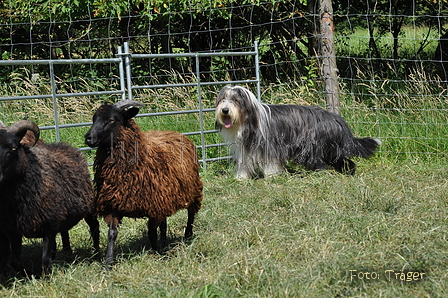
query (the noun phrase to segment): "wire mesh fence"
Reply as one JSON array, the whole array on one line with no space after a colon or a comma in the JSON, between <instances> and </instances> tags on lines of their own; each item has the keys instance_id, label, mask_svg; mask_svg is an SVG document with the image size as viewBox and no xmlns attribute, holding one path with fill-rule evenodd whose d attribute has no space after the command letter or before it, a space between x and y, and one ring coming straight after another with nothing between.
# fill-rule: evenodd
<instances>
[{"instance_id":1,"label":"wire mesh fence","mask_svg":"<svg viewBox=\"0 0 448 298\"><path fill-rule=\"evenodd\" d=\"M101 59L14 60L0 60L0 67L6 67L12 65L22 67L40 65L44 65L50 69L44 94L20 95L24 92L18 91L8 96L0 97L0 102L6 103L5 107L10 109L9 113L5 113L16 119L19 113L13 111L15 105L16 109L24 105L28 107L28 111L22 111L23 118L40 117L41 122L51 122L51 124L40 126L40 130L52 130L54 137L50 137L52 142L69 141L61 137L65 129L73 129L71 133L71 144L75 140L82 145L83 135L78 128L90 126L91 122L80 121L76 116L80 114L88 114L91 106L95 101L91 100L92 96L100 97L115 96L123 100L136 98L147 104L147 108L136 116L141 124L147 124L146 117L165 118L161 129L174 129L196 140L202 169L206 170L207 162L221 160L226 160L231 157L227 154L221 154L222 148L229 145L218 141L216 137L209 138L208 134L215 134L219 132L208 124L213 122L213 116L206 116L215 111L211 104L213 100L203 98L202 92L204 88L229 84L254 84L259 98L260 94L259 66L258 61L258 47L256 42L253 51L238 52L194 53L164 54L131 54L128 43L124 43L124 53L121 46L117 49L119 58ZM173 59L194 58L194 64L198 66L201 59L212 57L227 57L229 56L253 56L252 65L246 66L246 72L249 67L253 70L253 79L234 81L225 80L201 81L200 70L196 66L196 73L191 73L188 78L176 83L165 83L149 84L132 76L133 68L132 62L141 59L153 60L167 58ZM76 90L69 92L61 86L61 82L54 74L56 65L89 64L103 64L114 63L118 65L118 74L113 74L117 78L119 89L113 90L112 86L103 86L102 90L80 92ZM40 114L40 109L36 109L36 105L47 108L47 113ZM91 151L90 147L80 147L81 151ZM157 125L150 120L152 130ZM76 103L83 103L75 108ZM33 81L41 80L40 76ZM164 91L158 93L159 88ZM216 153L215 147L220 154Z\"/></svg>"},{"instance_id":2,"label":"wire mesh fence","mask_svg":"<svg viewBox=\"0 0 448 298\"><path fill-rule=\"evenodd\" d=\"M35 1L8 1L0 4L0 51L3 60L74 59L108 58L117 57L117 47L127 41L133 54L213 53L217 52L251 51L255 41L259 42L261 97L264 102L325 105L319 46L316 40L321 38L319 6L322 1L168 1L129 1L119 3L86 1L70 2L52 1L52 6ZM335 49L339 80L339 94L342 114L356 135L379 137L384 142L379 154L393 158L445 159L448 152L447 128L448 38L446 27L448 2L443 1L332 1L335 39ZM197 65L194 57L167 56L159 59L136 58L133 62L132 81L137 85L180 84L194 82L197 72L201 81L235 81L255 79L251 57L239 56L212 56L202 59ZM44 126L48 125L43 114L52 112L51 103L47 103L36 95L48 94L48 70L38 65L9 65L0 69L0 79L3 96L35 95L32 99L10 102L0 102L3 121L11 123L25 116ZM53 70L58 86L64 92L92 92L121 89L116 63L105 64L90 63L59 65ZM183 86L170 89L140 89L133 92L136 99L145 101L147 107L143 112L148 114L183 110L196 103L195 86ZM92 94L81 98L63 98L60 102L64 123L89 122L93 108L103 100L116 101L121 96ZM145 128L184 130L186 126L194 126L200 120L178 115L151 116L149 120L138 119ZM218 86L208 86L201 91L205 109L212 109ZM82 147L82 142L73 136L79 132L63 135L61 139ZM206 130L214 130L213 113L208 113L204 120ZM217 149L215 155L228 154ZM255 85L248 85L255 92ZM216 135L216 144L221 141Z\"/></svg>"}]
</instances>

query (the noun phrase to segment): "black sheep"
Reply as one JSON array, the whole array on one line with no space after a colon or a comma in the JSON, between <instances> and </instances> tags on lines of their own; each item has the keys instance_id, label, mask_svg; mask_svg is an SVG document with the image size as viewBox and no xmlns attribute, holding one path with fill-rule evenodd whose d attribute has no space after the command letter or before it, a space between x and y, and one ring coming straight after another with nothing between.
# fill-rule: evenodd
<instances>
[{"instance_id":1,"label":"black sheep","mask_svg":"<svg viewBox=\"0 0 448 298\"><path fill-rule=\"evenodd\" d=\"M34 123L27 120L20 120L7 129L0 129L0 217L2 221L0 228L0 269L4 274L10 250L12 250L12 267L16 270L23 270L20 259L21 253L22 236L29 238L43 238L42 262L43 274L48 275L51 271L51 259L56 247L55 237L59 231L68 242L68 230L84 218L89 225L95 249L99 249L99 224L95 216L95 199L93 187L86 161L79 150L63 143L48 144L42 141L30 146L21 144L22 139L28 131L34 132L36 143L39 138L39 127Z\"/></svg>"}]
</instances>

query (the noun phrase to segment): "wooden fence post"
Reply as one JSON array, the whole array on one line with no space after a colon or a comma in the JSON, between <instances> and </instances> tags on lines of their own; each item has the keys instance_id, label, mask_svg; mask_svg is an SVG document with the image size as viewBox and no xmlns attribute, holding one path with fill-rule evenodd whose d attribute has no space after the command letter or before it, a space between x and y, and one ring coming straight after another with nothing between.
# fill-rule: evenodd
<instances>
[{"instance_id":1,"label":"wooden fence post","mask_svg":"<svg viewBox=\"0 0 448 298\"><path fill-rule=\"evenodd\" d=\"M338 78L338 71L336 63L336 59L334 45L334 30L333 15L332 0L320 0L319 10L320 26L320 33L319 44L321 60L321 72L323 80L328 109L333 113L340 114L340 108Z\"/></svg>"}]
</instances>

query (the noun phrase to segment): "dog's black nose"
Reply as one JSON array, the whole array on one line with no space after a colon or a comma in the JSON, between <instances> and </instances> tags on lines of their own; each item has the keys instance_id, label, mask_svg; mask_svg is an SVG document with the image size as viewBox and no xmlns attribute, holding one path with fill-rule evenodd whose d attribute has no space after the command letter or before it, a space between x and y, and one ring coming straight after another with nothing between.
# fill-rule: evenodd
<instances>
[{"instance_id":1,"label":"dog's black nose","mask_svg":"<svg viewBox=\"0 0 448 298\"><path fill-rule=\"evenodd\" d=\"M227 115L229 113L229 109L227 108L223 108L222 111L223 114Z\"/></svg>"}]
</instances>

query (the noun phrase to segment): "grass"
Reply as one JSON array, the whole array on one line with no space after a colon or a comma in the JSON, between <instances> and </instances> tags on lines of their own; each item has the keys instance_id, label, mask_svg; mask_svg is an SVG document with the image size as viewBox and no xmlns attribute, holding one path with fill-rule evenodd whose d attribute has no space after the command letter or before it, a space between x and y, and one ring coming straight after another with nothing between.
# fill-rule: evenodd
<instances>
[{"instance_id":1,"label":"grass","mask_svg":"<svg viewBox=\"0 0 448 298\"><path fill-rule=\"evenodd\" d=\"M186 243L181 238L186 220L186 212L182 211L169 219L169 249L166 255L158 255L149 249L145 220L124 219L117 241L116 255L117 263L111 272L104 272L102 268L103 256L92 257L87 226L83 221L70 231L74 255L58 253L50 281L13 278L0 286L0 297L291 297L421 297L446 296L448 287L446 266L447 256L447 211L446 191L448 183L445 158L446 134L445 114L435 112L431 121L426 122L432 106L427 102L414 100L412 108L427 107L428 115L382 106L375 111L364 103L354 101L343 113L357 135L370 135L383 137L384 145L376 158L369 160L357 160L358 172L353 178L331 172L286 174L268 179L237 181L232 178L231 167L228 163L209 163L207 172L202 173L204 185L204 204L195 224L195 240ZM136 119L145 128L170 128L181 131L197 130L197 116L171 116ZM397 157L397 151L409 152L427 147L411 148L411 141L397 136L436 138L434 134L444 138L439 143L441 155L409 153L407 158ZM41 247L40 240L24 239L23 261L26 268L39 272ZM401 272L417 272L425 277L416 281L400 281ZM87 127L62 136L82 144L82 137ZM107 227L103 221L101 227L101 252L105 252ZM376 280L360 279L358 272L376 274ZM444 103L442 97L432 103L441 108ZM394 272L390 281L386 273Z\"/></svg>"},{"instance_id":2,"label":"grass","mask_svg":"<svg viewBox=\"0 0 448 298\"><path fill-rule=\"evenodd\" d=\"M448 183L446 164L391 163L384 159L358 160L358 173L351 178L331 171L313 173L302 172L263 179L239 182L233 179L227 165L217 164L203 175L204 188L204 206L197 217L194 241L184 242L181 237L186 220L186 212L182 211L168 220L170 248L166 255L159 255L148 250L145 220L125 219L121 226L117 242L117 263L111 272L104 272L101 267L102 260L90 259L87 225L81 223L70 232L76 255L57 254L51 281L14 279L0 289L0 296L5 297L252 297L395 297L423 297L446 296L448 287L446 266L447 256L447 239L446 190ZM25 240L23 259L26 266L39 266L40 241ZM402 271L424 273L423 278L416 281L402 281L393 275ZM376 272L379 277L373 281L351 276L355 272ZM106 225L102 223L101 245L103 253L106 245ZM388 270L394 271L391 279L384 273Z\"/></svg>"},{"instance_id":3,"label":"grass","mask_svg":"<svg viewBox=\"0 0 448 298\"><path fill-rule=\"evenodd\" d=\"M399 38L398 55L402 58L404 57L409 58L413 58L423 43L425 45L420 54L420 59L432 59L437 47L439 39L439 32L434 29L430 30L427 26L415 26L407 25L401 30ZM336 30L336 35L335 40L337 48L337 56L354 57L365 57L371 50L369 47L369 40L370 38L368 29L359 27L349 29L341 26L340 30ZM377 29L374 34L377 45L381 53L382 57L393 57L393 44L394 40L392 34L388 32L380 36Z\"/></svg>"},{"instance_id":4,"label":"grass","mask_svg":"<svg viewBox=\"0 0 448 298\"><path fill-rule=\"evenodd\" d=\"M54 262L54 271L49 281L15 278L0 284L0 297L379 297L443 297L448 294L447 247L447 199L448 176L446 157L448 150L447 100L442 90L429 75L414 69L406 80L397 85L394 81L369 81L370 74L360 73L356 89L364 92L343 94L350 88L341 80L342 113L356 136L378 136L383 142L379 153L372 160L356 160L358 166L357 175L349 177L330 171L313 173L301 172L281 175L267 179L237 181L232 178L232 166L226 163L209 163L206 172L201 173L204 184L204 203L195 223L195 239L186 243L182 238L187 213L183 210L169 219L169 250L165 256L150 251L144 219L123 219L117 242L116 255L117 263L111 272L102 271L103 256L92 256L87 226L83 221L70 231L74 255L58 253ZM195 90L174 88L138 94L138 99L146 104L143 113L196 108ZM8 125L26 116L40 125L53 125L52 103L41 99L16 102L1 102L2 120ZM265 87L262 95L266 102L323 105L320 93L292 83ZM72 98L59 100L60 123L88 122L103 98ZM170 129L182 132L199 131L198 114L136 118L143 129ZM24 239L23 263L29 270L40 271L41 240ZM78 147L85 147L83 137L88 127L61 129L61 139ZM25 80L20 94L49 94L48 86ZM212 107L216 90L202 90L206 107ZM207 149L207 157L227 155L226 148ZM101 250L103 254L106 246L106 224L101 222ZM210 134L205 136L207 145L222 142L218 134ZM205 113L205 129L213 129L213 113ZM412 281L399 280L411 271L424 278ZM44 130L41 137L51 142L55 139L54 131ZM200 144L199 136L191 136L195 143ZM377 278L366 280L366 272ZM92 160L92 152L86 154Z\"/></svg>"}]
</instances>

